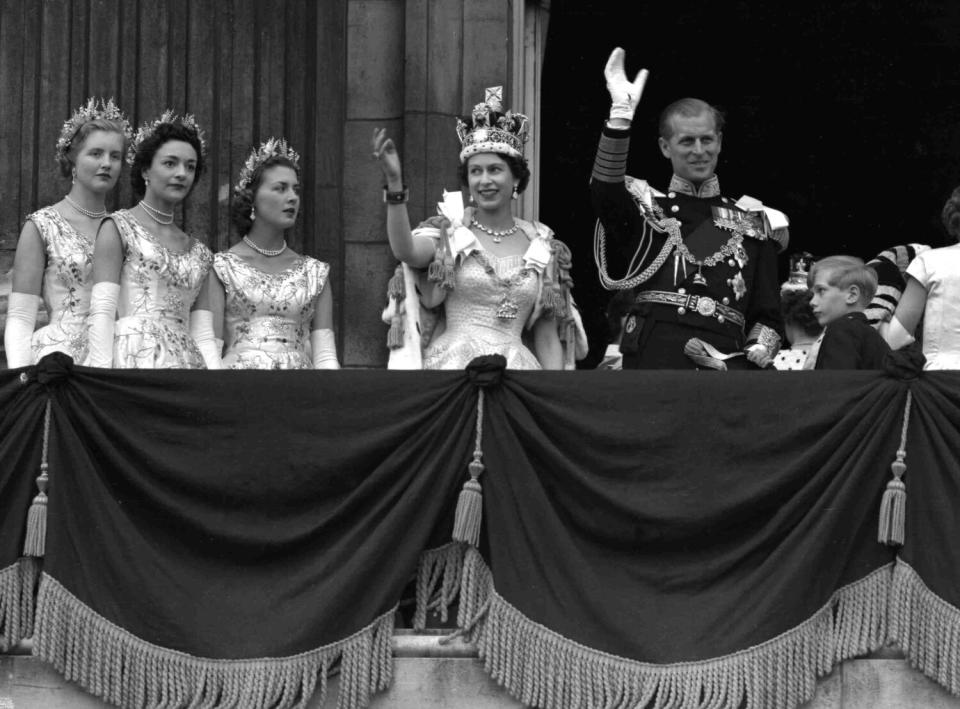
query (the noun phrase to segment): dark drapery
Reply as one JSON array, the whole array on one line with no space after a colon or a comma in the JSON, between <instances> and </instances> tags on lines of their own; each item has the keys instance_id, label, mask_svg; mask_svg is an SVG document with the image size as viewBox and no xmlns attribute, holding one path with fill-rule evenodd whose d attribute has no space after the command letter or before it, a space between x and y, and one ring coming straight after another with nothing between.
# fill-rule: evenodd
<instances>
[{"instance_id":1,"label":"dark drapery","mask_svg":"<svg viewBox=\"0 0 960 709\"><path fill-rule=\"evenodd\" d=\"M873 372L576 372L511 372L485 390L482 557L469 551L463 579L461 620L479 643L489 670L516 696L532 704L555 707L603 706L614 693L637 700L716 693L786 706L808 697L814 679L840 660L906 634L932 606L944 611L923 629L926 646L938 639L941 663L960 629L958 564L944 563L955 546L960 426L960 374L934 373L906 382ZM40 456L44 403L52 400L49 521L36 631L39 654L96 693L128 706L149 705L161 696L236 698L251 706L295 706L337 661L355 707L388 682L390 615L422 552L449 542L450 518L474 448L477 391L464 372L123 372L77 368L53 384L21 383L17 372L0 373L0 569L16 567ZM914 392L908 445L906 563L894 568L896 550L877 543L877 514L897 448L908 387ZM83 644L98 668L78 668L74 649ZM234 687L252 672L257 686ZM152 676L150 661L166 669Z\"/></svg>"}]
</instances>

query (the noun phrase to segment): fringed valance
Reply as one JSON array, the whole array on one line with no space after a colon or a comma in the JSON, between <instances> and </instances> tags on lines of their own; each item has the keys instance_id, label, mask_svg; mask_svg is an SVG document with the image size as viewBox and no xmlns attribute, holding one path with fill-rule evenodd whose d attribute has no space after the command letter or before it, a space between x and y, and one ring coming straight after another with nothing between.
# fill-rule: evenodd
<instances>
[{"instance_id":1,"label":"fringed valance","mask_svg":"<svg viewBox=\"0 0 960 709\"><path fill-rule=\"evenodd\" d=\"M877 373L502 372L492 360L464 372L123 372L45 365L0 375L0 638L6 647L33 633L36 653L89 691L123 707L195 706L298 707L340 673L340 706L362 707L391 681L390 640L396 606L405 592L417 598L416 627L458 603L459 633L475 640L488 671L523 703L555 709L619 706L792 707L811 697L815 681L841 661L896 640L916 665L951 691L959 692L960 568L955 551L960 525L953 508L960 497L960 374L934 373L907 381ZM44 547L24 544L43 459L48 463ZM50 402L49 440L43 457L44 412ZM43 564L35 621L32 593Z\"/></svg>"}]
</instances>

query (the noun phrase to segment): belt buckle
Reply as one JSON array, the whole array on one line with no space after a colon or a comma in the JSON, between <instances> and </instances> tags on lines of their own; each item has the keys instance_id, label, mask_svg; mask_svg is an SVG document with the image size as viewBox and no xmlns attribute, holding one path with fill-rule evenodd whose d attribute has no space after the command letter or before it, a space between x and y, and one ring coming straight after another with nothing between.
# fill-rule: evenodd
<instances>
[{"instance_id":1,"label":"belt buckle","mask_svg":"<svg viewBox=\"0 0 960 709\"><path fill-rule=\"evenodd\" d=\"M701 316L708 317L712 317L716 314L717 308L717 303L713 298L705 296L700 296L697 301L696 306L696 310Z\"/></svg>"}]
</instances>

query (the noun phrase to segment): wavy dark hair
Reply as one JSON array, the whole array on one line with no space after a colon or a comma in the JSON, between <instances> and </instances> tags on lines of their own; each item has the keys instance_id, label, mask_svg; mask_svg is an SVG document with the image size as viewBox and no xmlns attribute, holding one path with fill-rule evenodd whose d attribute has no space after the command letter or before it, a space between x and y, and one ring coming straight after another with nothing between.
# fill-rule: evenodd
<instances>
[{"instance_id":1,"label":"wavy dark hair","mask_svg":"<svg viewBox=\"0 0 960 709\"><path fill-rule=\"evenodd\" d=\"M76 157L82 148L89 135L96 131L111 132L118 133L123 139L123 144L121 157L126 154L127 146L127 138L124 132L124 126L121 121L102 118L88 121L78 128L71 139L68 151L64 154L58 151L56 157L62 177L71 177L73 169L76 163Z\"/></svg>"},{"instance_id":2,"label":"wavy dark hair","mask_svg":"<svg viewBox=\"0 0 960 709\"><path fill-rule=\"evenodd\" d=\"M172 141L181 141L190 144L195 150L197 158L194 180L191 186L189 194L200 180L204 165L201 142L196 130L189 128L178 122L160 124L153 132L140 143L135 154L130 176L134 194L142 198L147 188L142 172L150 167L157 151L166 143Z\"/></svg>"},{"instance_id":3,"label":"wavy dark hair","mask_svg":"<svg viewBox=\"0 0 960 709\"><path fill-rule=\"evenodd\" d=\"M254 202L255 195L262 183L264 174L268 169L279 166L289 167L294 170L300 180L300 168L289 158L279 155L273 155L265 160L254 169L251 181L240 193L235 192L231 210L231 222L241 236L248 234L252 226L253 222L250 217Z\"/></svg>"},{"instance_id":4,"label":"wavy dark hair","mask_svg":"<svg viewBox=\"0 0 960 709\"><path fill-rule=\"evenodd\" d=\"M801 328L806 335L810 337L818 335L823 329L817 320L810 305L813 294L811 290L801 289L786 290L781 293L781 312L785 325L793 325Z\"/></svg>"}]
</instances>

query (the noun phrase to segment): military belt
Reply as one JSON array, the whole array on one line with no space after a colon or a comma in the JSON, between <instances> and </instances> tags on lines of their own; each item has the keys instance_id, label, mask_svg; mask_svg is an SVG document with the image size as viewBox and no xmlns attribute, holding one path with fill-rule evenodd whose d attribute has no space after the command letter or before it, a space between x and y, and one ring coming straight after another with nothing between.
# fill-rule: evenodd
<instances>
[{"instance_id":1,"label":"military belt","mask_svg":"<svg viewBox=\"0 0 960 709\"><path fill-rule=\"evenodd\" d=\"M663 291L641 291L635 297L635 304L651 303L676 306L679 315L683 315L689 312L694 312L704 317L715 318L721 323L729 321L742 329L745 325L745 318L741 312L710 297L691 294Z\"/></svg>"}]
</instances>

